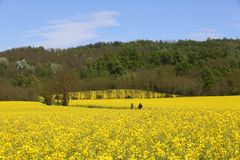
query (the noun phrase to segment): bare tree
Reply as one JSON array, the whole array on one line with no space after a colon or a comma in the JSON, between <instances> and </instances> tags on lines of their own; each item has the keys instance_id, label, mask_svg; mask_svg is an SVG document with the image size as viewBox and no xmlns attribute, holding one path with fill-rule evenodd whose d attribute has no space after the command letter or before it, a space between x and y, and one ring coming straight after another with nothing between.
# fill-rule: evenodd
<instances>
[{"instance_id":1,"label":"bare tree","mask_svg":"<svg viewBox=\"0 0 240 160\"><path fill-rule=\"evenodd\" d=\"M46 81L42 88L42 96L44 97L45 101L46 104L51 105L52 105L55 100L54 97L58 101L58 105L60 101L60 104L64 106L68 106L70 98L70 94L68 93L72 92L77 91L79 87L78 88L79 80L76 78L78 77L71 72L67 70L62 70L55 74L54 74L50 80Z\"/></svg>"}]
</instances>

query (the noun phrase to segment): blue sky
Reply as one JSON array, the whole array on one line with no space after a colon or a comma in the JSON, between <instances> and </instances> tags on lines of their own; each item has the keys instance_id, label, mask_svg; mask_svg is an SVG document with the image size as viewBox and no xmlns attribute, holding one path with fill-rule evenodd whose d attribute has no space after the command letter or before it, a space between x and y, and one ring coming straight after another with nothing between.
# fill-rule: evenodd
<instances>
[{"instance_id":1,"label":"blue sky","mask_svg":"<svg viewBox=\"0 0 240 160\"><path fill-rule=\"evenodd\" d=\"M159 40L172 40L185 39L204 40L209 37L212 38L240 38L240 0L0 0L0 50L6 50L14 47L31 46L43 46L47 48L61 48L74 47L80 45L102 41L128 41L140 39Z\"/></svg>"}]
</instances>

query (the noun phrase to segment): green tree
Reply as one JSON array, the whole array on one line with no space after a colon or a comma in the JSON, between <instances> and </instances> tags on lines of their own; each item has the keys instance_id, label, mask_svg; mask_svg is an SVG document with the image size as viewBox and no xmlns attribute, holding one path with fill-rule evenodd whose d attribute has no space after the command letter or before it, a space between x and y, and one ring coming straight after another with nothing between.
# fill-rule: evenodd
<instances>
[{"instance_id":1,"label":"green tree","mask_svg":"<svg viewBox=\"0 0 240 160\"><path fill-rule=\"evenodd\" d=\"M214 73L207 67L205 67L202 72L203 88L206 94L207 93L211 93L211 88L214 82Z\"/></svg>"}]
</instances>

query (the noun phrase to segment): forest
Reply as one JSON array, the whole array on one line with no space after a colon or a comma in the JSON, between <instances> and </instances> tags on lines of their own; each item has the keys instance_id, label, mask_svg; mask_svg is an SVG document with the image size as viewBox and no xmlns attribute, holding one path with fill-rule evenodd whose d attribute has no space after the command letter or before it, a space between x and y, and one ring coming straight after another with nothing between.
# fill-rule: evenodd
<instances>
[{"instance_id":1,"label":"forest","mask_svg":"<svg viewBox=\"0 0 240 160\"><path fill-rule=\"evenodd\" d=\"M115 89L137 89L183 96L216 95L235 95L240 94L240 40L236 39L209 39L205 41L182 40L174 41L160 41L140 40L128 42L101 42L73 48L63 49L46 49L42 47L30 47L15 48L0 52L0 100L37 100L38 96L49 97L53 94L60 94L67 96L67 92Z\"/></svg>"}]
</instances>

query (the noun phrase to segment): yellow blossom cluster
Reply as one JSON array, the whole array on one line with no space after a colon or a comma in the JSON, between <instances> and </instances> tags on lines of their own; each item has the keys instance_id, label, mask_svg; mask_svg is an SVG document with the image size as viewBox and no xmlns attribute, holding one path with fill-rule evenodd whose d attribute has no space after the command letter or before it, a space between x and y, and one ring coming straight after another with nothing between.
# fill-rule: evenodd
<instances>
[{"instance_id":1,"label":"yellow blossom cluster","mask_svg":"<svg viewBox=\"0 0 240 160\"><path fill-rule=\"evenodd\" d=\"M153 98L172 97L176 97L176 95L171 95L163 93L148 91L141 90L123 89L113 89L111 90L102 90L90 91L86 91L76 92L70 93L70 98L73 99L77 100L90 99L117 99L134 98L134 99L141 98Z\"/></svg>"},{"instance_id":2,"label":"yellow blossom cluster","mask_svg":"<svg viewBox=\"0 0 240 160\"><path fill-rule=\"evenodd\" d=\"M167 106L161 105L161 99L155 100L144 100L144 107L142 110L118 109L83 108L79 107L63 107L45 106L39 103L31 102L0 102L0 159L54 159L58 160L65 159L75 160L89 159L100 160L117 159L121 160L128 159L148 159L152 160L165 159L240 159L240 107L234 105L218 107L209 105L200 107L193 104L192 106L185 105L173 106ZM158 103L152 108L147 106L154 103ZM131 100L136 103L140 100ZM107 101L109 106L111 105L110 101Z\"/></svg>"}]
</instances>

